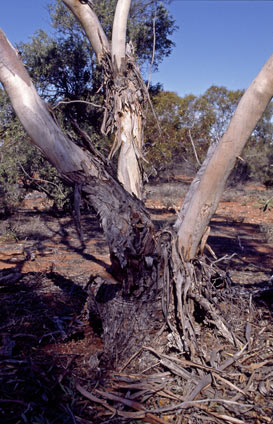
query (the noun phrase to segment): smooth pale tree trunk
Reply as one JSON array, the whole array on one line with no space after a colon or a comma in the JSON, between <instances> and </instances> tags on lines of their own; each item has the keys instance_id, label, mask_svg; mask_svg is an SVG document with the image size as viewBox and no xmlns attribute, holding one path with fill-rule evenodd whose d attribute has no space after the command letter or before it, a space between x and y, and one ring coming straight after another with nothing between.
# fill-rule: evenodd
<instances>
[{"instance_id":1,"label":"smooth pale tree trunk","mask_svg":"<svg viewBox=\"0 0 273 424\"><path fill-rule=\"evenodd\" d=\"M99 63L101 58L105 52L110 52L110 48L108 40L102 27L96 15L91 7L87 4L83 4L78 0L62 0L65 5L71 10L82 26L84 30L91 45L95 52Z\"/></svg>"},{"instance_id":2,"label":"smooth pale tree trunk","mask_svg":"<svg viewBox=\"0 0 273 424\"><path fill-rule=\"evenodd\" d=\"M193 181L180 212L175 226L178 233L178 245L181 253L186 261L192 260L197 254L200 242L206 230L212 216L215 212L224 189L227 179L230 174L248 139L265 110L273 95L273 55L272 55L247 90L240 101L233 117L226 132L217 145L211 147L205 160L196 177Z\"/></svg>"},{"instance_id":3,"label":"smooth pale tree trunk","mask_svg":"<svg viewBox=\"0 0 273 424\"><path fill-rule=\"evenodd\" d=\"M114 63L119 71L121 70L122 63L125 59L126 39L127 23L131 0L119 0L117 3L113 24L112 39L112 49L111 53L112 59L112 63Z\"/></svg>"},{"instance_id":4,"label":"smooth pale tree trunk","mask_svg":"<svg viewBox=\"0 0 273 424\"><path fill-rule=\"evenodd\" d=\"M27 132L35 144L43 153L47 158L61 173L66 180L70 180L69 176L71 173L80 171L82 168L81 162L87 159L83 151L75 144L70 141L62 132L50 114L45 102L40 98L29 76L17 55L16 51L8 41L3 32L1 30L0 35L0 79L10 99L16 114ZM93 165L86 163L86 166L90 168L90 175L97 175L97 171Z\"/></svg>"},{"instance_id":5,"label":"smooth pale tree trunk","mask_svg":"<svg viewBox=\"0 0 273 424\"><path fill-rule=\"evenodd\" d=\"M63 0L64 4L72 11L83 27L90 42L97 56L99 63L103 66L105 75L106 109L102 129L103 134L107 134L111 131L115 131L115 141L109 157L111 158L119 149L118 172L118 179L129 193L141 199L143 189L140 163L142 159L144 110L144 99L147 95L140 75L134 61L133 55L126 46L126 33L128 16L131 0L118 0L114 17L111 48L106 36L90 4L83 4L78 0Z\"/></svg>"}]
</instances>

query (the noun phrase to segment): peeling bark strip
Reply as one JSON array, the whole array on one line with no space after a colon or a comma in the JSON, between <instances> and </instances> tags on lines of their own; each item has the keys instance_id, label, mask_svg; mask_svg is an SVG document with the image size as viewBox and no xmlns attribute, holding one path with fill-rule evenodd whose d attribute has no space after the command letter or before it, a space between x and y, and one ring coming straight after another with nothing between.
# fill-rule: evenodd
<instances>
[{"instance_id":1,"label":"peeling bark strip","mask_svg":"<svg viewBox=\"0 0 273 424\"><path fill-rule=\"evenodd\" d=\"M109 158L111 158L120 149L118 164L118 178L128 192L141 199L143 190L141 165L143 144L143 127L145 119L145 104L148 98L148 92L135 61L132 46L126 43L126 29L131 0L118 0L114 17L111 48L106 36L90 3L84 4L78 0L63 0L64 4L70 9L82 25L104 71L104 84L106 96L105 101L105 111L101 130L103 134L115 132L115 138Z\"/></svg>"},{"instance_id":2,"label":"peeling bark strip","mask_svg":"<svg viewBox=\"0 0 273 424\"><path fill-rule=\"evenodd\" d=\"M210 280L206 277L197 278L198 260L191 261L197 254L197 249L207 224L216 208L227 177L237 157L273 94L273 55L269 60L243 97L226 133L214 150L210 150L209 155L192 185L176 224L175 230L165 230L156 241L153 225L141 201L130 195L114 178L101 157L96 157L95 153L82 150L64 135L50 114L45 104L38 95L15 51L7 41L3 33L0 33L0 80L7 92L17 115L32 140L58 170L63 178L68 182L80 185L83 192L98 214L109 246L113 273L120 282L111 287L104 283L105 290L98 291L96 298L97 305L103 324L106 356L114 361L119 354L126 356L135 352L146 336L146 329L148 334L157 328L161 318L158 302L163 292L163 309L165 318L173 337L176 349L181 352L187 351L192 357L197 352L202 352L198 345L198 333L201 329L195 327L197 323L194 316L195 302L206 311L221 335L231 342L238 343L222 319L216 305L211 302L212 297L207 289ZM124 102L131 112L130 85L122 92L125 76L131 75L126 67L122 74L119 70L115 75L120 81L121 92L115 101L120 102L124 93L125 97ZM206 270L206 266L199 261L199 268ZM124 123L120 120L120 133ZM83 8L89 5L79 3Z\"/></svg>"},{"instance_id":3,"label":"peeling bark strip","mask_svg":"<svg viewBox=\"0 0 273 424\"><path fill-rule=\"evenodd\" d=\"M94 153L82 150L63 134L48 111L44 102L40 99L21 62L10 45L3 50L0 42L1 60L0 79L3 83L18 117L35 145L40 148L66 181L80 185L82 192L98 214L109 248L112 265L112 273L120 283L111 288L106 283L96 299L103 326L103 337L105 345L105 352L104 359L109 367L113 366L117 356L125 358L143 343L147 328L158 328L162 318L158 287L158 256L154 232L154 227L141 201L130 195L115 179L108 170L102 158L96 157ZM19 77L23 71L25 76L24 81ZM5 42L4 34L0 41Z\"/></svg>"},{"instance_id":4,"label":"peeling bark strip","mask_svg":"<svg viewBox=\"0 0 273 424\"><path fill-rule=\"evenodd\" d=\"M192 260L196 256L199 244L202 237L212 216L216 210L225 186L228 177L233 168L237 158L240 154L248 139L262 115L273 95L273 55L272 55L244 94L240 102L226 132L217 145L211 148L203 165L191 185L183 206L181 210L175 226L178 232L178 239L179 247L183 256L186 261Z\"/></svg>"},{"instance_id":5,"label":"peeling bark strip","mask_svg":"<svg viewBox=\"0 0 273 424\"><path fill-rule=\"evenodd\" d=\"M144 159L142 154L144 133L145 113L145 106L148 100L148 94L147 89L143 81L138 68L135 63L133 55L132 46L127 44L126 56L122 61L119 71L116 63L111 62L110 56L106 54L102 59L102 63L104 70L105 104L104 118L101 129L103 134L115 132L115 139L109 156L110 160L120 148L118 164L118 178L129 193L135 194L138 198L142 198L142 175L140 162Z\"/></svg>"}]
</instances>

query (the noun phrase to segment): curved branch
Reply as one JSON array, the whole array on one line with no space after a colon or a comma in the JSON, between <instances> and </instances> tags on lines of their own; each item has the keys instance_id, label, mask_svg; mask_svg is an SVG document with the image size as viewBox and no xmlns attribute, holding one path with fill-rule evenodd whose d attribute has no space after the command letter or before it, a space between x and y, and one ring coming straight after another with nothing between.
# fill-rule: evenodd
<instances>
[{"instance_id":1,"label":"curved branch","mask_svg":"<svg viewBox=\"0 0 273 424\"><path fill-rule=\"evenodd\" d=\"M110 48L108 40L104 31L95 13L88 3L84 4L77 0L62 0L64 4L68 7L79 21L84 29L88 39L92 46L95 52L99 62L104 52L109 52Z\"/></svg>"},{"instance_id":2,"label":"curved branch","mask_svg":"<svg viewBox=\"0 0 273 424\"><path fill-rule=\"evenodd\" d=\"M15 112L23 126L35 145L39 148L48 159L59 171L65 178L69 179L69 174L82 170L81 162L86 161L86 153L65 136L52 117L46 104L39 96L27 72L18 56L16 51L9 42L4 33L0 29L0 81L3 85L9 97ZM97 175L95 168L90 170L93 175Z\"/></svg>"},{"instance_id":3,"label":"curved branch","mask_svg":"<svg viewBox=\"0 0 273 424\"><path fill-rule=\"evenodd\" d=\"M208 152L207 157L192 183L184 201L184 203L174 227L178 230L178 241L180 250L185 260L192 260L196 255L200 241L212 216L216 210L225 186L227 179L248 139L265 110L273 95L273 55L272 55L255 78L241 99L227 130L217 145L212 145Z\"/></svg>"},{"instance_id":4,"label":"curved branch","mask_svg":"<svg viewBox=\"0 0 273 424\"><path fill-rule=\"evenodd\" d=\"M87 101L81 100L70 100L68 101L64 100L60 100L53 106L52 107L53 110L59 107L59 105L64 104L80 103L85 104L92 106L96 108L103 109L105 109L105 106L104 106Z\"/></svg>"},{"instance_id":5,"label":"curved branch","mask_svg":"<svg viewBox=\"0 0 273 424\"><path fill-rule=\"evenodd\" d=\"M116 63L118 71L121 67L122 61L125 57L126 37L127 22L131 1L132 0L119 0L116 7L113 25L112 40L112 62Z\"/></svg>"}]
</instances>

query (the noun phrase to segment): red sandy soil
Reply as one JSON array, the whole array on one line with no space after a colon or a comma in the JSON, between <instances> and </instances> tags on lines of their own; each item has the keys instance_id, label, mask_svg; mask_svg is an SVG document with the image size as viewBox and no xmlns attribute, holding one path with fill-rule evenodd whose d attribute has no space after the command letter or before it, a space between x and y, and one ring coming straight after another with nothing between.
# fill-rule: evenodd
<instances>
[{"instance_id":1,"label":"red sandy soil","mask_svg":"<svg viewBox=\"0 0 273 424\"><path fill-rule=\"evenodd\" d=\"M85 237L85 245L82 249L72 218L68 216L56 218L38 208L40 204L36 202L25 202L25 209L21 209L16 216L11 219L12 223L10 226L15 238L19 232L18 239L9 238L9 234L0 234L0 269L9 268L18 268L22 273L35 272L45 272L53 271L71 278L82 275L104 274L110 264L107 246L95 216L82 215L82 226ZM266 243L265 236L260 230L261 225L273 225L273 209L264 212L261 203L255 200L255 195L247 199L238 195L238 198L221 202L212 220L210 237L208 243L217 250L218 256L228 254L237 253L243 261L251 262L266 270L273 269L273 244ZM162 202L148 199L146 205L152 214L152 218L159 224L165 221L174 221L176 215L173 209L167 210ZM265 190L264 186L250 185L244 191L250 193ZM176 209L179 209L179 202L176 202Z\"/></svg>"}]
</instances>

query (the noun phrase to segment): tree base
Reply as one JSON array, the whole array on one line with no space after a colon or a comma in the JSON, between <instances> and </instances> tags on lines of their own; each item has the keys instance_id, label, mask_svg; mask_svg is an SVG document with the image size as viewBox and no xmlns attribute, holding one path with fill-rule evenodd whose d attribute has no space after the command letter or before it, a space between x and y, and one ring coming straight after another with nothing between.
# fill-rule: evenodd
<instances>
[{"instance_id":1,"label":"tree base","mask_svg":"<svg viewBox=\"0 0 273 424\"><path fill-rule=\"evenodd\" d=\"M189 320L194 331L193 350L181 330L182 324L179 319L177 302L172 295L164 328L156 337L151 324L161 328L162 320L157 321L151 314L151 309L141 302L137 304L118 296L105 302L105 312L109 306L110 311L101 324L109 326L104 335L104 343L114 343L116 348L112 349L106 345L105 366L112 368L112 373L99 385L92 390L92 394L78 385L77 390L85 397L91 400L95 411L97 407L101 418L101 404L105 409L105 415L111 414L119 424L126 419L130 422L139 419L152 424L163 424L167 422L183 423L218 422L254 423L259 422L271 423L272 414L272 402L273 378L271 370L273 348L272 339L272 325L267 310L254 308L252 302L260 302L263 295L267 297L272 288L267 283L264 289L259 285L255 288L245 288L233 283L225 272L215 274L216 267L207 268L205 258L191 265L196 273L188 294L183 325ZM127 336L122 330L131 332L126 342L121 338ZM111 290L108 284L104 289L109 296ZM223 324L228 329L227 338L223 330ZM170 290L176 296L175 283ZM111 292L119 295L122 291L116 289ZM107 357L115 358L111 363L106 361ZM132 318L144 317L144 321ZM187 353L182 347L190 347ZM106 286L108 282L103 282L101 286ZM156 301L150 305L159 305ZM146 314L142 315L142 310L146 310ZM118 324L113 327L113 320ZM95 297L101 300L97 293ZM125 320L118 315L124 315ZM116 343L116 336L120 344Z\"/></svg>"},{"instance_id":2,"label":"tree base","mask_svg":"<svg viewBox=\"0 0 273 424\"><path fill-rule=\"evenodd\" d=\"M95 277L91 283L88 290L88 303L87 307L89 315L89 320L94 329L101 335L104 343L104 352L101 358L100 365L106 369L117 369L133 355L144 345L150 343L155 333L161 328L164 323L162 312L160 293L155 289L150 289L149 293L143 293L139 298L133 294L129 295L125 295L121 284L104 280L100 277Z\"/></svg>"}]
</instances>

